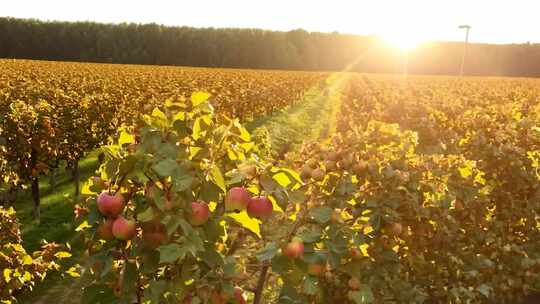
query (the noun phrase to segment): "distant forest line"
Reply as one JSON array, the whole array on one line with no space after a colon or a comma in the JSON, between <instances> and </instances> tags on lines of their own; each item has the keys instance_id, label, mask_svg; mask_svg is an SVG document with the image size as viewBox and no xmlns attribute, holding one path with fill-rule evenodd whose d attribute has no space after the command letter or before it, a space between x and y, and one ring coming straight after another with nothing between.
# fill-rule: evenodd
<instances>
[{"instance_id":1,"label":"distant forest line","mask_svg":"<svg viewBox=\"0 0 540 304\"><path fill-rule=\"evenodd\" d=\"M403 52L393 48L373 37L332 33L321 33L298 30L286 32L252 29L175 27L152 24L106 24L90 22L74 22L42 21L31 19L0 18L0 57L51 60L186 66L301 70L338 71L346 69L360 72L383 73L400 73L407 67L407 73L455 75L459 73L464 43L454 42L433 42L422 45L412 50L405 56ZM510 44L504 45L471 43L468 47L465 75L517 76L540 77L540 44Z\"/></svg>"}]
</instances>

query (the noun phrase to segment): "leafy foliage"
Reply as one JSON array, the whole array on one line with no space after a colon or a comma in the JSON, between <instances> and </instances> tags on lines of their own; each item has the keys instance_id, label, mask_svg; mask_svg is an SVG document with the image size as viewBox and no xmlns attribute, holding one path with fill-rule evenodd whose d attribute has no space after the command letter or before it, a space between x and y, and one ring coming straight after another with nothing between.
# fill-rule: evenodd
<instances>
[{"instance_id":1,"label":"leafy foliage","mask_svg":"<svg viewBox=\"0 0 540 304\"><path fill-rule=\"evenodd\" d=\"M60 266L57 262L62 259L69 258L71 254L65 251L61 251L62 247L54 243L45 243L40 250L31 254L27 253L22 244L21 234L14 210L13 208L6 209L0 206L0 269L3 271L0 274L0 300L3 303L10 303L15 300L15 295L26 289L32 289L35 285L43 280L50 271L59 270Z\"/></svg>"}]
</instances>

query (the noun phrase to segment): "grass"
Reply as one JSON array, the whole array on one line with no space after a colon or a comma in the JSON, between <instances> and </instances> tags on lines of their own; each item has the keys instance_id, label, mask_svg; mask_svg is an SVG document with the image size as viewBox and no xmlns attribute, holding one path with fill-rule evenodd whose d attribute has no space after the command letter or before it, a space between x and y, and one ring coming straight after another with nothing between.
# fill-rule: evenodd
<instances>
[{"instance_id":1,"label":"grass","mask_svg":"<svg viewBox=\"0 0 540 304\"><path fill-rule=\"evenodd\" d=\"M267 136L271 146L271 151L274 155L279 154L285 147L289 150L299 145L304 141L327 137L334 125L336 112L339 107L339 85L333 85L334 79L329 82L329 90L323 91L316 89L310 90L305 96L303 100L288 108L246 124L247 129L255 136ZM32 199L29 191L24 192L17 198L17 202L14 206L21 224L25 248L30 251L38 250L42 239L59 243L71 242L74 256L70 263L84 263L83 246L78 240L72 224L75 188L71 178L71 172L64 170L60 170L57 174L57 186L53 190L49 183L49 178L40 179L41 205L41 219L38 223L32 220ZM66 280L59 274L53 274L31 292L23 293L19 299L19 303L80 303L81 289L78 281L70 278ZM97 152L93 152L79 163L82 184L98 169Z\"/></svg>"},{"instance_id":2,"label":"grass","mask_svg":"<svg viewBox=\"0 0 540 304\"><path fill-rule=\"evenodd\" d=\"M291 107L259 119L247 124L246 127L254 136L259 137L267 136L271 147L271 153L276 156L295 149L305 141L322 140L326 138L335 131L335 121L340 105L340 93L342 79L338 73L330 77L327 82L328 86L326 90L313 89L307 92L303 101L298 103Z\"/></svg>"},{"instance_id":3,"label":"grass","mask_svg":"<svg viewBox=\"0 0 540 304\"><path fill-rule=\"evenodd\" d=\"M78 240L72 223L74 215L73 211L75 190L75 186L71 178L71 172L62 169L57 171L57 186L53 189L49 183L49 178L42 178L40 182L41 204L41 218L39 222L32 220L32 210L33 202L29 191L23 193L17 198L17 202L14 206L21 225L24 246L30 252L38 250L42 240L53 241L59 243L69 242L72 246L73 259L69 263L77 263L81 258L83 250L82 245ZM80 290L77 286L77 281L72 279L65 280L61 273L53 273L43 282L37 285L32 292L24 292L19 298L19 303L49 303L53 302L64 303L80 303ZM97 153L93 152L79 163L81 183L87 180L98 169Z\"/></svg>"}]
</instances>

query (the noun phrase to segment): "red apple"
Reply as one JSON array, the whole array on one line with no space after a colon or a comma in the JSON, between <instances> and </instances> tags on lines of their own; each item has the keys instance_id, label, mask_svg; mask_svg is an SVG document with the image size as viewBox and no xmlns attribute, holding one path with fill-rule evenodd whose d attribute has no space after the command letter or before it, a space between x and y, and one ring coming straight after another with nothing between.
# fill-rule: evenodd
<instances>
[{"instance_id":1,"label":"red apple","mask_svg":"<svg viewBox=\"0 0 540 304\"><path fill-rule=\"evenodd\" d=\"M337 168L336 166L336 162L332 160L328 160L330 161L325 161L324 164L327 171L332 171L336 169Z\"/></svg>"},{"instance_id":2,"label":"red apple","mask_svg":"<svg viewBox=\"0 0 540 304\"><path fill-rule=\"evenodd\" d=\"M315 181L322 181L324 179L325 173L322 169L318 168L314 170L313 169L311 176Z\"/></svg>"},{"instance_id":3,"label":"red apple","mask_svg":"<svg viewBox=\"0 0 540 304\"><path fill-rule=\"evenodd\" d=\"M351 248L349 251L349 253L352 259L358 259L362 257L363 255L360 249L356 248Z\"/></svg>"},{"instance_id":4,"label":"red apple","mask_svg":"<svg viewBox=\"0 0 540 304\"><path fill-rule=\"evenodd\" d=\"M366 161L362 160L361 159L358 163L353 166L353 171L354 171L356 175L360 176L364 174L368 168L368 164Z\"/></svg>"},{"instance_id":5,"label":"red apple","mask_svg":"<svg viewBox=\"0 0 540 304\"><path fill-rule=\"evenodd\" d=\"M308 274L309 274L313 276L320 276L324 273L325 269L325 265L320 263L312 263L314 264L309 264L307 270Z\"/></svg>"},{"instance_id":6,"label":"red apple","mask_svg":"<svg viewBox=\"0 0 540 304\"><path fill-rule=\"evenodd\" d=\"M122 196L119 192L113 195L107 191L104 191L98 196L97 201L97 207L100 213L103 215L111 218L115 218L121 214L125 206L124 198Z\"/></svg>"},{"instance_id":7,"label":"red apple","mask_svg":"<svg viewBox=\"0 0 540 304\"><path fill-rule=\"evenodd\" d=\"M234 288L234 297L236 301L236 304L247 304L246 299L244 295L243 289L237 286L237 287Z\"/></svg>"},{"instance_id":8,"label":"red apple","mask_svg":"<svg viewBox=\"0 0 540 304\"><path fill-rule=\"evenodd\" d=\"M359 279L355 277L353 277L348 281L348 285L351 290L359 290L361 286L361 283Z\"/></svg>"},{"instance_id":9,"label":"red apple","mask_svg":"<svg viewBox=\"0 0 540 304\"><path fill-rule=\"evenodd\" d=\"M106 221L101 223L98 228L97 230L97 234L100 239L106 240L110 240L114 239L114 236L112 232L112 229L114 221L113 219L107 219Z\"/></svg>"},{"instance_id":10,"label":"red apple","mask_svg":"<svg viewBox=\"0 0 540 304\"><path fill-rule=\"evenodd\" d=\"M210 298L210 303L215 304L225 304L227 300L228 297L220 291L216 290L214 290L211 295Z\"/></svg>"},{"instance_id":11,"label":"red apple","mask_svg":"<svg viewBox=\"0 0 540 304\"><path fill-rule=\"evenodd\" d=\"M338 156L337 152L331 151L327 153L326 158L328 160L332 161L336 161L336 160Z\"/></svg>"},{"instance_id":12,"label":"red apple","mask_svg":"<svg viewBox=\"0 0 540 304\"><path fill-rule=\"evenodd\" d=\"M225 210L229 212L234 211L238 212L246 209L250 199L250 195L247 190L243 187L232 187L228 192L225 199Z\"/></svg>"},{"instance_id":13,"label":"red apple","mask_svg":"<svg viewBox=\"0 0 540 304\"><path fill-rule=\"evenodd\" d=\"M258 196L250 199L247 209L249 216L258 218L262 219L266 219L272 215L273 207L272 202L266 197L262 196Z\"/></svg>"},{"instance_id":14,"label":"red apple","mask_svg":"<svg viewBox=\"0 0 540 304\"><path fill-rule=\"evenodd\" d=\"M201 201L191 202L192 212L189 217L189 220L192 225L197 226L202 225L208 221L210 215L210 211L208 205L203 201Z\"/></svg>"},{"instance_id":15,"label":"red apple","mask_svg":"<svg viewBox=\"0 0 540 304\"><path fill-rule=\"evenodd\" d=\"M125 219L124 217L120 216L115 220L113 224L112 231L113 235L118 239L123 240L128 240L134 237L136 232L135 223L134 221Z\"/></svg>"},{"instance_id":16,"label":"red apple","mask_svg":"<svg viewBox=\"0 0 540 304\"><path fill-rule=\"evenodd\" d=\"M150 249L154 249L160 246L166 242L167 238L166 229L165 225L158 221L147 222L142 224L142 229L143 233L142 235L144 242L145 246Z\"/></svg>"},{"instance_id":17,"label":"red apple","mask_svg":"<svg viewBox=\"0 0 540 304\"><path fill-rule=\"evenodd\" d=\"M403 231L403 227L401 223L397 223L395 222L388 224L385 228L385 232L390 235L393 236L397 236L401 235Z\"/></svg>"},{"instance_id":18,"label":"red apple","mask_svg":"<svg viewBox=\"0 0 540 304\"><path fill-rule=\"evenodd\" d=\"M300 175L303 180L308 180L311 176L312 172L312 168L307 165L302 168L301 173Z\"/></svg>"},{"instance_id":19,"label":"red apple","mask_svg":"<svg viewBox=\"0 0 540 304\"><path fill-rule=\"evenodd\" d=\"M293 259L298 258L303 255L304 251L304 245L302 240L298 238L293 238L290 243L289 243L284 247L282 251L284 255L288 257Z\"/></svg>"}]
</instances>

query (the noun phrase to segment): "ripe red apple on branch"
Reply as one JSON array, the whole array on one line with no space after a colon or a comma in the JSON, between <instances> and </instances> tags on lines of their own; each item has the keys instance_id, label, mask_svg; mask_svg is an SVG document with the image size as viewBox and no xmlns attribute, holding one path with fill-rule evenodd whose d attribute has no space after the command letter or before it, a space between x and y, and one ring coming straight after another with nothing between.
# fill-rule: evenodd
<instances>
[{"instance_id":1,"label":"ripe red apple on branch","mask_svg":"<svg viewBox=\"0 0 540 304\"><path fill-rule=\"evenodd\" d=\"M359 279L355 277L353 277L349 279L348 283L348 287L352 290L359 290L361 286L361 283Z\"/></svg>"},{"instance_id":2,"label":"ripe red apple on branch","mask_svg":"<svg viewBox=\"0 0 540 304\"><path fill-rule=\"evenodd\" d=\"M282 253L286 256L292 259L294 259L298 258L302 256L304 252L304 247L303 240L299 238L295 237L282 249Z\"/></svg>"},{"instance_id":3,"label":"ripe red apple on branch","mask_svg":"<svg viewBox=\"0 0 540 304\"><path fill-rule=\"evenodd\" d=\"M325 264L317 262L315 263L309 264L307 270L308 274L312 275L313 276L321 276L324 272L326 269Z\"/></svg>"},{"instance_id":4,"label":"ripe red apple on branch","mask_svg":"<svg viewBox=\"0 0 540 304\"><path fill-rule=\"evenodd\" d=\"M263 196L258 196L250 199L249 203L247 207L247 211L249 216L254 217L261 219L266 219L272 215L273 210L273 206L271 201L267 197Z\"/></svg>"},{"instance_id":5,"label":"ripe red apple on branch","mask_svg":"<svg viewBox=\"0 0 540 304\"><path fill-rule=\"evenodd\" d=\"M125 206L125 202L123 196L118 192L115 194L109 193L108 191L104 191L98 196L97 201L97 207L100 213L105 216L111 218L115 218L121 214Z\"/></svg>"},{"instance_id":6,"label":"ripe red apple on branch","mask_svg":"<svg viewBox=\"0 0 540 304\"><path fill-rule=\"evenodd\" d=\"M162 245L166 242L167 238L166 229L165 225L158 221L147 222L142 224L142 232L143 230L142 236L145 246L150 249L154 249Z\"/></svg>"},{"instance_id":7,"label":"ripe red apple on branch","mask_svg":"<svg viewBox=\"0 0 540 304\"><path fill-rule=\"evenodd\" d=\"M113 224L112 231L113 235L118 239L123 240L127 240L131 239L135 236L136 230L136 226L134 221L125 219L124 217L120 216L115 220Z\"/></svg>"},{"instance_id":8,"label":"ripe red apple on branch","mask_svg":"<svg viewBox=\"0 0 540 304\"><path fill-rule=\"evenodd\" d=\"M232 187L228 192L225 198L225 209L228 213L233 211L238 212L246 209L249 203L251 197L247 190L243 187Z\"/></svg>"},{"instance_id":9,"label":"ripe red apple on branch","mask_svg":"<svg viewBox=\"0 0 540 304\"><path fill-rule=\"evenodd\" d=\"M114 239L114 236L112 232L112 229L114 221L113 219L106 219L106 221L101 223L98 227L97 232L97 234L100 239L106 240L110 240Z\"/></svg>"},{"instance_id":10,"label":"ripe red apple on branch","mask_svg":"<svg viewBox=\"0 0 540 304\"><path fill-rule=\"evenodd\" d=\"M189 219L190 223L195 226L199 226L205 224L208 220L210 216L210 212L208 204L205 203L207 202L201 201L191 202L192 213L190 214Z\"/></svg>"}]
</instances>

